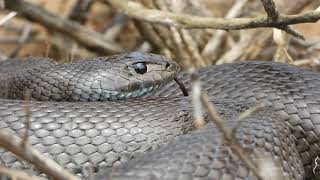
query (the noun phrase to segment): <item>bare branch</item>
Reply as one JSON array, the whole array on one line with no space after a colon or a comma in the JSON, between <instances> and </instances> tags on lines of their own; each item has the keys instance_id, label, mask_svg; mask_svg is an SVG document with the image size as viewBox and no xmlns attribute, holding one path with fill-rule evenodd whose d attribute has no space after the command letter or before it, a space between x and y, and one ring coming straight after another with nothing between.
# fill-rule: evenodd
<instances>
[{"instance_id":1,"label":"bare branch","mask_svg":"<svg viewBox=\"0 0 320 180\"><path fill-rule=\"evenodd\" d=\"M277 21L279 16L280 15L278 10L277 9L273 0L261 0L261 1L266 12L269 18L273 21Z\"/></svg>"},{"instance_id":2,"label":"bare branch","mask_svg":"<svg viewBox=\"0 0 320 180\"><path fill-rule=\"evenodd\" d=\"M64 167L62 167L54 161L41 154L41 153L26 143L24 147L20 146L23 142L23 140L19 137L10 131L6 129L2 129L0 132L0 146L9 151L17 155L23 159L29 162L42 172L50 176L54 179L67 180L79 180L79 178L70 173L71 172L66 171Z\"/></svg>"},{"instance_id":3,"label":"bare branch","mask_svg":"<svg viewBox=\"0 0 320 180\"><path fill-rule=\"evenodd\" d=\"M209 17L202 17L187 15L177 14L170 12L166 12L158 10L145 8L145 7L138 3L126 0L103 0L109 3L116 8L125 13L130 17L149 22L178 27L185 28L207 28L227 30L234 30L254 28L265 27L274 27L279 28L291 24L295 24L311 22L317 22L320 18L320 11L314 11L300 14L296 15L279 15L278 21L270 21L268 17L264 16L260 16L255 18L237 18L229 19Z\"/></svg>"},{"instance_id":4,"label":"bare branch","mask_svg":"<svg viewBox=\"0 0 320 180\"><path fill-rule=\"evenodd\" d=\"M38 6L32 5L32 4L22 0L5 0L5 4L7 9L11 10L16 11L25 17L33 21L38 22L42 24L51 30L55 30L63 33L75 39L76 41L85 46L96 51L98 51L103 54L116 53L121 52L122 48L115 44L116 43L109 42L100 34L93 31L89 30L77 23L59 17L49 12Z\"/></svg>"},{"instance_id":5,"label":"bare branch","mask_svg":"<svg viewBox=\"0 0 320 180\"><path fill-rule=\"evenodd\" d=\"M240 61L246 59L253 59L259 55L266 46L266 45L272 36L272 31L258 30L252 30L249 34L247 31L241 34L240 39L234 46L219 57L216 64L230 63ZM291 3L286 5L282 5L281 8L285 14L295 14L301 12L304 6L305 7L313 1L311 0L300 0L299 3ZM293 39L293 41L297 41L301 39L299 39Z\"/></svg>"},{"instance_id":6,"label":"bare branch","mask_svg":"<svg viewBox=\"0 0 320 180\"><path fill-rule=\"evenodd\" d=\"M292 34L291 35L298 38L302 40L305 40L304 36L302 35L297 31L292 28L293 27L287 26L285 26L281 28L280 29L288 33L288 34Z\"/></svg>"},{"instance_id":7,"label":"bare branch","mask_svg":"<svg viewBox=\"0 0 320 180\"><path fill-rule=\"evenodd\" d=\"M278 20L279 16L280 15L278 10L277 9L273 0L261 0L262 3L267 14L271 21L275 21L274 22ZM289 34L293 35L293 36L303 40L306 39L300 33L296 31L292 28L289 26L284 26L282 27L276 27L280 29L281 29Z\"/></svg>"}]
</instances>

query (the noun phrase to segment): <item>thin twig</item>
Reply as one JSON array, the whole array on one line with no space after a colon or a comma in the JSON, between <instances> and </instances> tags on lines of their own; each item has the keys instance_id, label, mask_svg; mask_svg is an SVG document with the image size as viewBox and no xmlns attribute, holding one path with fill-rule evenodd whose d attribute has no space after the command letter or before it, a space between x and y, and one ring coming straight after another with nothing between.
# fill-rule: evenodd
<instances>
[{"instance_id":1,"label":"thin twig","mask_svg":"<svg viewBox=\"0 0 320 180\"><path fill-rule=\"evenodd\" d=\"M276 22L278 19L280 15L273 0L261 0L262 3L265 10L267 14L269 19L274 22ZM295 37L299 38L303 40L306 39L300 33L292 28L293 27L287 26L280 26L276 28L278 28L281 29L289 34L293 35Z\"/></svg>"},{"instance_id":2,"label":"thin twig","mask_svg":"<svg viewBox=\"0 0 320 180\"><path fill-rule=\"evenodd\" d=\"M21 158L29 162L42 172L46 174L54 179L67 180L78 180L80 179L69 172L65 170L66 169L55 162L55 161L45 156L38 151L27 143L26 143L24 147L20 146L23 142L23 140L11 131L7 129L2 129L0 132L0 146L9 151L15 154Z\"/></svg>"},{"instance_id":3,"label":"thin twig","mask_svg":"<svg viewBox=\"0 0 320 180\"><path fill-rule=\"evenodd\" d=\"M292 34L291 35L298 38L302 40L305 40L305 38L301 33L294 29L290 26L286 26L278 28L288 33L288 34Z\"/></svg>"},{"instance_id":4,"label":"thin twig","mask_svg":"<svg viewBox=\"0 0 320 180\"><path fill-rule=\"evenodd\" d=\"M31 92L28 88L25 92L24 99L24 104L23 108L24 106L25 116L25 132L22 139L22 144L20 144L24 147L26 146L28 138L30 127L30 117L31 119L30 103Z\"/></svg>"},{"instance_id":5,"label":"thin twig","mask_svg":"<svg viewBox=\"0 0 320 180\"><path fill-rule=\"evenodd\" d=\"M201 83L197 75L196 74L195 69L190 69L189 72L191 74L192 84L192 102L194 109L194 119L196 128L203 128L205 124L205 122L203 116L203 108L201 100Z\"/></svg>"},{"instance_id":6,"label":"thin twig","mask_svg":"<svg viewBox=\"0 0 320 180\"><path fill-rule=\"evenodd\" d=\"M261 103L260 103L256 105L241 113L240 113L235 121L236 121L236 124L232 130L232 133L234 137L236 132L237 127L239 127L241 123L242 123L244 119L255 113L260 110L262 110L265 106L265 104Z\"/></svg>"}]
</instances>

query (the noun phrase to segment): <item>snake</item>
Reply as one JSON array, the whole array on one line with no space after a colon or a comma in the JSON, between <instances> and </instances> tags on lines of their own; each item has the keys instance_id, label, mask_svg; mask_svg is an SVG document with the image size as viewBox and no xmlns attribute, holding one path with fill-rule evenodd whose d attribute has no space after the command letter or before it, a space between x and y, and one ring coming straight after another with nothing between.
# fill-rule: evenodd
<instances>
[{"instance_id":1,"label":"snake","mask_svg":"<svg viewBox=\"0 0 320 180\"><path fill-rule=\"evenodd\" d=\"M36 149L62 166L83 178L97 179L253 179L260 179L257 175L232 149L217 126L211 122L207 111L203 111L206 122L204 128L197 128L193 115L194 107L190 96L180 90L181 86L172 80L179 79L189 93L193 88L190 76L187 72L179 73L180 69L176 62L164 56L149 53L129 52L111 56L78 60L71 63L58 64L49 58L39 58L11 59L0 63L0 127L21 136L25 131L27 114L25 110L26 101L24 99L27 93L31 99L28 103L30 114L27 142ZM234 130L235 138L257 169L260 175L267 178L292 179L313 179L318 175L317 158L320 154L319 142L320 130L320 75L315 72L290 65L272 62L253 61L205 67L197 71L203 91L207 93L210 101L214 104L223 121L224 126ZM0 149L0 162L1 166L22 170L35 175L41 175L39 171L10 152ZM263 103L266 107L259 111L240 118L241 114L248 112L257 103Z\"/></svg>"}]
</instances>

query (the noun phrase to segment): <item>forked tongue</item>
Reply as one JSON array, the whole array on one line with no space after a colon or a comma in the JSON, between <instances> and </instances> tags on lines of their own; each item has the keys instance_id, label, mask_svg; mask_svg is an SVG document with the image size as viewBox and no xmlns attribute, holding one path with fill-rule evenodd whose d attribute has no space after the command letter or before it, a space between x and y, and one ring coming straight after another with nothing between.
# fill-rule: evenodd
<instances>
[{"instance_id":1,"label":"forked tongue","mask_svg":"<svg viewBox=\"0 0 320 180\"><path fill-rule=\"evenodd\" d=\"M175 81L179 86L182 91L182 92L184 96L188 96L188 92L186 88L182 82L176 77L174 79Z\"/></svg>"}]
</instances>

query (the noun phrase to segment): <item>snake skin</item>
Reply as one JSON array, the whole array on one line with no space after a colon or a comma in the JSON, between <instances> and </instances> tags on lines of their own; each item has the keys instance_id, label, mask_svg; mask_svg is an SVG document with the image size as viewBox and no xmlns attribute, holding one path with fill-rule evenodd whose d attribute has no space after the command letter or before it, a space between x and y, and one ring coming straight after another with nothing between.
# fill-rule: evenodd
<instances>
[{"instance_id":1,"label":"snake skin","mask_svg":"<svg viewBox=\"0 0 320 180\"><path fill-rule=\"evenodd\" d=\"M296 149L298 150L305 170L305 179L308 179L320 176L318 168L313 172L315 165L316 159L320 154L320 128L320 95L319 91L320 87L320 76L318 73L289 65L270 62L247 62L245 63L220 65L203 69L199 73L205 89L211 97L218 99L230 98L235 102L248 102L253 103L262 102L271 107L274 111L283 116L288 118L288 126L295 138ZM181 93L171 89L176 85L170 82L167 86L155 94L158 96L180 96ZM190 81L187 76L179 78L183 81L190 91Z\"/></svg>"},{"instance_id":2,"label":"snake skin","mask_svg":"<svg viewBox=\"0 0 320 180\"><path fill-rule=\"evenodd\" d=\"M188 97L183 97L175 82L170 83L151 95L152 97L122 102L48 102L32 101L30 105L32 114L29 143L42 152L76 173L86 174L85 167L95 166L98 173L93 179L256 179L253 174L230 150L226 143L221 140L221 134L210 122L204 129L194 130L192 118L192 108ZM268 62L249 62L245 63L223 65L202 69L199 73L203 82L203 87L215 103L222 117L226 119L226 125L232 127L237 114L244 111L257 102L263 102L270 107L247 118L237 127L237 137L255 163L260 163L262 157L269 159L274 163L275 171L285 179L306 179L315 177L313 170L315 158L320 154L319 142L318 138L320 134L320 106L319 101L320 77L317 73L287 65ZM20 100L0 99L0 127L19 133L23 132L25 114ZM27 163L22 162L10 153L0 150L0 163L6 166L21 169L30 169ZM190 81L187 75L183 73L178 76L190 91Z\"/></svg>"},{"instance_id":3,"label":"snake skin","mask_svg":"<svg viewBox=\"0 0 320 180\"><path fill-rule=\"evenodd\" d=\"M111 179L115 180L122 179L141 179L145 180L160 179L175 179L179 180L200 179L221 179L225 180L240 179L257 179L255 175L247 169L243 162L236 155L232 153L229 146L223 142L221 134L213 124L209 124L203 129L198 130L185 135L173 142L152 152L136 158L126 163L114 168L101 169L99 174L94 179ZM264 114L273 114L272 111L262 111L243 121L241 127L237 129L237 137L241 137L240 142L245 149L249 152L249 156L256 164L268 162L270 160L274 161L266 169L271 168L262 174L267 179L302 179L304 175L303 166L300 158L294 143L294 137L292 136L288 126L284 123L285 119L278 116L272 115L268 117ZM223 110L230 110L235 107L226 107L219 109L221 113L228 113ZM234 123L227 122L227 125L231 127L235 125L234 121L230 121ZM233 116L226 120L230 120L237 117Z\"/></svg>"},{"instance_id":4,"label":"snake skin","mask_svg":"<svg viewBox=\"0 0 320 180\"><path fill-rule=\"evenodd\" d=\"M122 54L106 57L99 57L88 60L81 60L68 64L57 64L48 58L42 61L38 58L30 59L26 61L22 61L18 59L13 59L2 63L0 67L0 86L1 90L0 94L2 98L12 98L23 99L25 94L25 90L28 89L32 92L31 97L38 100L45 101L51 100L58 101L94 101L117 100L123 100L133 98L140 97L155 90L175 77L179 71L179 66L173 61L167 58L153 54L143 54L136 51L131 53ZM148 71L142 75L134 71L134 64L142 62L147 66Z\"/></svg>"}]
</instances>

